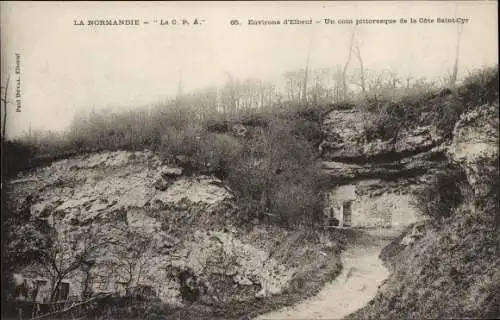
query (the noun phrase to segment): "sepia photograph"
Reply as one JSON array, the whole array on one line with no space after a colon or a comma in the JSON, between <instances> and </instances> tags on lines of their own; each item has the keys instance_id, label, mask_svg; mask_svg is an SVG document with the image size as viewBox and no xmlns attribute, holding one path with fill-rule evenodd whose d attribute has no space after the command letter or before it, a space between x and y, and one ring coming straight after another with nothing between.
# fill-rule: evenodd
<instances>
[{"instance_id":1,"label":"sepia photograph","mask_svg":"<svg viewBox=\"0 0 500 320\"><path fill-rule=\"evenodd\" d=\"M1 320L265 320L410 319L500 319L499 114L498 1L0 1L1 223Z\"/></svg>"}]
</instances>

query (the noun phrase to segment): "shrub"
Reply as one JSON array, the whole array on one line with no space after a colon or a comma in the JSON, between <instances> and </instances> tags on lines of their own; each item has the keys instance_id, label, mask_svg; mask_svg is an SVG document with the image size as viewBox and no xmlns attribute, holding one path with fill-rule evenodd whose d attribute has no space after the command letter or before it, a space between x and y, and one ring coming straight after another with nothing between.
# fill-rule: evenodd
<instances>
[{"instance_id":1,"label":"shrub","mask_svg":"<svg viewBox=\"0 0 500 320\"><path fill-rule=\"evenodd\" d=\"M252 113L248 114L242 116L241 122L243 125L257 127L268 127L270 123L270 119L264 114L258 113Z\"/></svg>"},{"instance_id":2,"label":"shrub","mask_svg":"<svg viewBox=\"0 0 500 320\"><path fill-rule=\"evenodd\" d=\"M197 123L192 123L183 128L169 127L164 128L159 149L162 153L170 155L174 157L180 155L191 157L195 156L202 143L201 139L206 133Z\"/></svg>"},{"instance_id":3,"label":"shrub","mask_svg":"<svg viewBox=\"0 0 500 320\"><path fill-rule=\"evenodd\" d=\"M243 148L240 142L235 138L227 134L210 133L204 136L198 152L195 156L196 162L202 165L202 169L207 170L222 179L226 177L228 173L228 168L229 164L237 161L240 156L241 158Z\"/></svg>"},{"instance_id":4,"label":"shrub","mask_svg":"<svg viewBox=\"0 0 500 320\"><path fill-rule=\"evenodd\" d=\"M169 318L167 317L173 313L173 311L168 308L165 304L157 303L153 304L151 304L146 310L144 314L144 318L142 319L149 320L165 320Z\"/></svg>"},{"instance_id":5,"label":"shrub","mask_svg":"<svg viewBox=\"0 0 500 320\"><path fill-rule=\"evenodd\" d=\"M314 160L315 154L313 147L303 135L293 134L294 128L290 121L282 119L273 119L268 129L264 130L263 135L246 142L238 158L229 165L227 182L237 195L241 206L248 218L257 217L290 226L305 224L310 225L318 221L320 203L320 199L317 195L317 184L319 172Z\"/></svg>"},{"instance_id":6,"label":"shrub","mask_svg":"<svg viewBox=\"0 0 500 320\"><path fill-rule=\"evenodd\" d=\"M206 124L207 128L207 131L212 132L222 133L226 133L230 131L230 125L228 121L226 120L222 120L218 121L214 119L209 119L211 120L207 120Z\"/></svg>"},{"instance_id":7,"label":"shrub","mask_svg":"<svg viewBox=\"0 0 500 320\"><path fill-rule=\"evenodd\" d=\"M455 88L446 88L439 90L433 87L425 88L409 88L404 90L404 94L393 96L389 94L368 96L361 106L363 110L371 114L370 119L365 125L366 131L366 137L368 141L376 139L388 140L395 138L402 127L410 128L425 125L434 125L438 128L445 139L451 137L454 126L462 114L482 105L491 104L498 100L498 87L499 81L498 66L482 69L470 74L461 85Z\"/></svg>"},{"instance_id":8,"label":"shrub","mask_svg":"<svg viewBox=\"0 0 500 320\"><path fill-rule=\"evenodd\" d=\"M17 153L26 153L22 158L27 159L44 157L47 161L86 152L150 149L184 167L186 173L212 174L224 180L238 195L238 206L242 208L246 218L260 217L266 211L274 222L292 225L315 222L320 203L316 190L319 170L315 165L316 147L322 139L320 122L324 113L330 106L307 106L296 104L277 105L261 109L244 109L231 113L211 112L200 117L190 105L182 101L174 101L146 109L129 110L122 112L102 111L76 117L67 132L60 134L48 134L31 137L18 146L20 151L15 154L16 161L20 157ZM248 135L237 138L231 135L231 129L236 123L248 127ZM9 167L18 164L14 161L10 161ZM21 169L11 169L16 172Z\"/></svg>"},{"instance_id":9,"label":"shrub","mask_svg":"<svg viewBox=\"0 0 500 320\"><path fill-rule=\"evenodd\" d=\"M458 89L458 95L462 104L468 109L486 104L491 104L499 99L498 91L499 83L499 77L498 64L497 66L478 70L472 73L466 78Z\"/></svg>"},{"instance_id":10,"label":"shrub","mask_svg":"<svg viewBox=\"0 0 500 320\"><path fill-rule=\"evenodd\" d=\"M35 152L34 147L28 144L18 140L16 141L2 141L2 173L3 177L8 179L13 177L19 172L28 168L30 164L30 159L34 156Z\"/></svg>"},{"instance_id":11,"label":"shrub","mask_svg":"<svg viewBox=\"0 0 500 320\"><path fill-rule=\"evenodd\" d=\"M437 174L435 178L430 185L415 194L415 199L414 204L420 211L423 214L437 219L450 217L461 204L471 200L472 189L463 170L458 167L453 167L447 172Z\"/></svg>"},{"instance_id":12,"label":"shrub","mask_svg":"<svg viewBox=\"0 0 500 320\"><path fill-rule=\"evenodd\" d=\"M499 99L498 93L499 79L498 66L494 67L484 68L471 73L467 78L465 78L462 84L453 90L448 90L449 95L433 97L433 100L429 101L436 121L437 128L440 129L445 138L451 138L453 129L456 123L460 118L461 115L485 104L492 104Z\"/></svg>"},{"instance_id":13,"label":"shrub","mask_svg":"<svg viewBox=\"0 0 500 320\"><path fill-rule=\"evenodd\" d=\"M296 136L304 138L307 142L314 146L318 146L321 142L323 140L323 136L320 123L316 121L311 120L302 118L296 118L293 124L292 132L290 133Z\"/></svg>"},{"instance_id":14,"label":"shrub","mask_svg":"<svg viewBox=\"0 0 500 320\"><path fill-rule=\"evenodd\" d=\"M410 128L416 124L418 120L419 114L418 106L414 106L414 102L411 103L403 101L396 102L392 101L378 101L378 112L372 113L372 117L369 117L369 121L365 123L366 139L370 141L377 139L385 140L396 139L401 129L406 128L406 129Z\"/></svg>"},{"instance_id":15,"label":"shrub","mask_svg":"<svg viewBox=\"0 0 500 320\"><path fill-rule=\"evenodd\" d=\"M499 176L499 159L498 154L494 159L482 158L476 164L476 172L477 180L475 184L477 189L475 203L477 207L482 209L484 218L496 223L500 222L500 212L498 206L500 177Z\"/></svg>"}]
</instances>

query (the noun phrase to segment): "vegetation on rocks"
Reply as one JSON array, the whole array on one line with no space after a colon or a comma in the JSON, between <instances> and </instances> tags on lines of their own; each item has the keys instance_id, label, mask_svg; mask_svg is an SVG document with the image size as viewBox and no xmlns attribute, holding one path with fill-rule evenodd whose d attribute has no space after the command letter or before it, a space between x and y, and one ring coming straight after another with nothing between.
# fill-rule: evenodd
<instances>
[{"instance_id":1,"label":"vegetation on rocks","mask_svg":"<svg viewBox=\"0 0 500 320\"><path fill-rule=\"evenodd\" d=\"M498 196L498 170L490 182L496 181L491 194L484 198L466 198L459 204L451 204L442 196L432 215L441 217L439 221L430 221L423 226L422 234L412 243L406 246L402 242L403 237L411 232L412 228L404 235L398 238L382 252L381 257L388 266L392 273L368 306L350 315L350 319L398 319L402 318L413 319L436 318L480 318L496 319L499 315L499 306L498 295L500 279L498 269L500 262L497 252L499 237L497 228L499 219ZM449 192L442 189L431 189L434 193L443 196ZM455 183L456 188L468 182L460 180ZM429 210L427 203L421 203L422 209Z\"/></svg>"},{"instance_id":2,"label":"vegetation on rocks","mask_svg":"<svg viewBox=\"0 0 500 320\"><path fill-rule=\"evenodd\" d=\"M491 104L498 100L499 75L497 66L475 71L468 76L461 85L455 87L408 90L403 96L396 97L375 95L367 98L365 103L361 104L370 115L366 124L367 140L370 141L378 138L384 140L396 140L401 131L421 126L433 125L437 128L443 138L448 139L452 137L452 132L455 124L459 119L461 115L485 104Z\"/></svg>"},{"instance_id":3,"label":"vegetation on rocks","mask_svg":"<svg viewBox=\"0 0 500 320\"><path fill-rule=\"evenodd\" d=\"M292 225L317 223L318 207L322 205L316 195L318 190L316 183L319 170L314 161L316 154L315 146L319 143L321 132L319 123L309 119L310 115L299 106L292 106L288 109L275 109L251 112L247 111L236 115L216 114L196 115L191 108L180 101L158 107L150 112L140 111L131 111L124 113L92 113L87 117L77 118L66 135L41 134L26 140L15 140L6 145L7 153L6 170L12 176L18 171L67 157L88 152L123 150L137 151L147 149L163 156L165 162L182 166L187 173L212 174L222 179L236 193L241 210L247 211L248 219L264 216L264 212L269 213L272 221ZM285 194L289 195L286 202L282 199Z\"/></svg>"},{"instance_id":4,"label":"vegetation on rocks","mask_svg":"<svg viewBox=\"0 0 500 320\"><path fill-rule=\"evenodd\" d=\"M500 212L498 205L499 190L498 125L498 101L485 101L491 97L498 97L498 87L478 88L467 80L464 88L476 88L481 95L474 95L475 103L471 101L465 107L470 110L458 118L454 124L452 141L448 150L449 163L448 170L436 175L426 188L417 192L416 205L421 212L433 218L422 224L413 226L382 251L381 256L392 273L370 304L347 318L385 319L462 318L482 318L495 319L500 316L498 295L500 279L499 267L500 261L498 254ZM491 83L478 81L482 86ZM485 79L477 76L474 80Z\"/></svg>"},{"instance_id":5,"label":"vegetation on rocks","mask_svg":"<svg viewBox=\"0 0 500 320\"><path fill-rule=\"evenodd\" d=\"M348 179L393 175L423 174L431 162L445 163L446 170L440 172L428 186L415 195L417 209L431 218L410 243L402 244L403 236L384 250L382 255L392 274L371 304L351 316L356 318L498 317L498 258L495 254L498 220L498 160L485 138L492 134L495 121L486 121L498 104L498 69L490 68L475 73L459 86L440 90L406 90L405 95L366 95L353 101L333 104L281 103L265 108L247 108L236 112L208 110L202 113L183 97L146 110L131 110L123 113L95 112L76 118L69 130L62 134L49 133L3 142L5 158L2 169L12 185L2 186L2 235L4 276L18 269L57 263L48 262L55 248L77 242L68 237L88 233L90 225L102 226L106 245L93 250L92 257L77 254L65 269L54 268L56 282L73 273L82 278L81 265L73 265L72 261L100 263L98 256L106 258L128 272L127 285L139 282L138 270L150 260L149 273L157 276L166 270L163 300L140 304L133 313L148 319L205 318L232 319L242 316L251 316L296 302L318 291L325 282L334 278L340 270L339 255L344 240L336 231L328 235L315 228L323 222L324 196L324 173L317 159L332 158L329 181L338 184ZM114 302L107 301L106 310L118 317L131 314L127 309L113 311ZM51 233L45 222L50 218L57 224L58 234ZM450 144L450 161L443 159L445 151L434 148ZM140 249L128 255L120 254L123 249ZM469 157L471 151L482 151L482 157ZM469 137L474 137L474 148L468 149ZM422 155L422 150L429 151L424 159L413 157Z\"/></svg>"},{"instance_id":6,"label":"vegetation on rocks","mask_svg":"<svg viewBox=\"0 0 500 320\"><path fill-rule=\"evenodd\" d=\"M42 276L52 281L50 300L57 300L57 285L63 280L71 282L71 295L91 295L101 291L114 292L116 283L122 283L130 290L140 284L149 286L158 297L177 315L194 303L205 311L205 319L231 306L241 306L232 311L244 312L244 306L251 305L257 310L262 307L261 300L287 292L296 299L309 295L340 270L339 257L342 241L320 231L309 228L294 231L272 224L264 225L259 221L248 221L235 204L235 194L217 178L199 174L188 174L181 168L166 164L152 152L115 151L86 154L54 162L50 165L23 174L9 183L9 216L22 220L5 226L8 235L7 248L3 261L11 263L10 273L4 273L6 282L13 280L9 275L18 273L34 278ZM320 272L314 286L296 286L298 280ZM113 301L103 308L121 318L131 314L126 308L112 311ZM134 307L138 315L147 311L149 303L147 299ZM105 275L105 284L96 287L95 279ZM16 292L12 290L6 292L7 299L12 299ZM22 231L29 241L16 237ZM46 229L37 227L42 223L49 225ZM300 248L290 252L289 247Z\"/></svg>"}]
</instances>

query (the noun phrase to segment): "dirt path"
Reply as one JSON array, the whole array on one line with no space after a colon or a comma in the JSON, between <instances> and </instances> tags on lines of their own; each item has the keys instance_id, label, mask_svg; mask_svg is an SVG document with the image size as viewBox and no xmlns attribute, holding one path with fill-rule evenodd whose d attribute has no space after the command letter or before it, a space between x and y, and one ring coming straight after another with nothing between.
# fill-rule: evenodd
<instances>
[{"instance_id":1,"label":"dirt path","mask_svg":"<svg viewBox=\"0 0 500 320\"><path fill-rule=\"evenodd\" d=\"M379 286L389 275L388 270L383 266L382 262L378 257L382 248L388 244L390 240L394 238L399 234L400 230L386 229L385 230L353 231L351 243L343 255L343 271L335 280L325 286L319 294L292 307L283 309L259 316L256 320L287 319L340 319L366 305L375 295Z\"/></svg>"}]
</instances>

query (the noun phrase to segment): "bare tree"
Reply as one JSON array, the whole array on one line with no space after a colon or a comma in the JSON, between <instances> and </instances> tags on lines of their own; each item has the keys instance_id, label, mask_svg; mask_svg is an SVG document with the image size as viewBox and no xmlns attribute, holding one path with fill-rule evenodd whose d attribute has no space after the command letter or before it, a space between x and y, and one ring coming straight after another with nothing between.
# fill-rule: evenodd
<instances>
[{"instance_id":1,"label":"bare tree","mask_svg":"<svg viewBox=\"0 0 500 320\"><path fill-rule=\"evenodd\" d=\"M361 45L358 39L355 39L354 44L354 53L358 61L360 68L360 82L359 84L364 95L366 93L365 76L365 72L364 65L361 53Z\"/></svg>"},{"instance_id":2,"label":"bare tree","mask_svg":"<svg viewBox=\"0 0 500 320\"><path fill-rule=\"evenodd\" d=\"M411 82L413 79L414 78L410 75L407 75L405 78L405 88L408 89L411 87Z\"/></svg>"},{"instance_id":3,"label":"bare tree","mask_svg":"<svg viewBox=\"0 0 500 320\"><path fill-rule=\"evenodd\" d=\"M331 90L328 89L325 82L331 77L331 70L326 68L321 68L323 69L318 69L314 70L313 75L314 84L311 90L311 96L313 103L317 103L320 101L324 102L330 100L331 100Z\"/></svg>"},{"instance_id":4,"label":"bare tree","mask_svg":"<svg viewBox=\"0 0 500 320\"><path fill-rule=\"evenodd\" d=\"M145 268L148 262L148 255L152 242L152 238L132 231L126 231L125 242L124 242L117 246L117 250L114 250L114 254L117 261L118 262L117 271L124 274L128 289L134 283L139 283L143 274Z\"/></svg>"},{"instance_id":5,"label":"bare tree","mask_svg":"<svg viewBox=\"0 0 500 320\"><path fill-rule=\"evenodd\" d=\"M302 101L303 87L304 73L303 69L298 71L294 71L286 72L284 75L287 80L287 85L286 85L288 93L288 100L298 102Z\"/></svg>"},{"instance_id":6,"label":"bare tree","mask_svg":"<svg viewBox=\"0 0 500 320\"><path fill-rule=\"evenodd\" d=\"M177 95L177 99L181 99L183 96L183 85L182 72L183 71L179 70L179 75L178 86Z\"/></svg>"},{"instance_id":7,"label":"bare tree","mask_svg":"<svg viewBox=\"0 0 500 320\"><path fill-rule=\"evenodd\" d=\"M348 45L349 46L348 55L345 63L342 70L342 97L344 100L347 96L347 70L349 66L350 62L352 58L353 47L355 38L355 34L354 29L351 33L350 39Z\"/></svg>"},{"instance_id":8,"label":"bare tree","mask_svg":"<svg viewBox=\"0 0 500 320\"><path fill-rule=\"evenodd\" d=\"M401 81L397 72L395 71L390 71L388 75L389 75L389 87L392 89L396 89L398 85Z\"/></svg>"},{"instance_id":9,"label":"bare tree","mask_svg":"<svg viewBox=\"0 0 500 320\"><path fill-rule=\"evenodd\" d=\"M451 77L450 78L450 85L454 86L457 80L458 72L459 57L460 45L461 36L463 29L463 24L457 24L457 40L455 50L455 60Z\"/></svg>"},{"instance_id":10,"label":"bare tree","mask_svg":"<svg viewBox=\"0 0 500 320\"><path fill-rule=\"evenodd\" d=\"M226 70L225 74L228 76L229 80L229 84L228 82L229 88L229 102L230 106L229 107L232 112L234 112L238 110L239 106L239 100L237 96L236 97L237 90L235 80L232 75L228 72ZM223 110L226 111L228 110Z\"/></svg>"},{"instance_id":11,"label":"bare tree","mask_svg":"<svg viewBox=\"0 0 500 320\"><path fill-rule=\"evenodd\" d=\"M334 100L337 101L341 100L343 98L342 94L343 90L342 89L344 84L342 70L340 65L337 65L337 68L333 76L334 82L335 82L334 91Z\"/></svg>"},{"instance_id":12,"label":"bare tree","mask_svg":"<svg viewBox=\"0 0 500 320\"><path fill-rule=\"evenodd\" d=\"M52 245L44 255L42 259L43 263L43 267L51 277L51 287L50 300L55 301L59 292L62 281L74 272L86 265L92 265L94 256L99 249L106 245L106 242L102 241L98 232L82 232L77 235L65 234L59 234L53 229L51 235L52 241Z\"/></svg>"},{"instance_id":13,"label":"bare tree","mask_svg":"<svg viewBox=\"0 0 500 320\"><path fill-rule=\"evenodd\" d=\"M310 56L312 44L312 37L309 44L309 46L306 61L304 73L303 85L302 92L302 102L305 104L307 104L307 88L309 72L309 68Z\"/></svg>"},{"instance_id":14,"label":"bare tree","mask_svg":"<svg viewBox=\"0 0 500 320\"><path fill-rule=\"evenodd\" d=\"M263 109L265 104L266 93L266 88L263 81L260 81L259 84L260 104L260 108Z\"/></svg>"},{"instance_id":15,"label":"bare tree","mask_svg":"<svg viewBox=\"0 0 500 320\"><path fill-rule=\"evenodd\" d=\"M8 94L8 90L10 79L10 73L9 73L4 87L1 88L4 90L3 95L3 97L1 97L1 101L3 104L3 108L4 114L3 118L2 131L2 138L5 139L6 134L6 130L7 110L7 106L10 101L9 102L7 98Z\"/></svg>"},{"instance_id":16,"label":"bare tree","mask_svg":"<svg viewBox=\"0 0 500 320\"><path fill-rule=\"evenodd\" d=\"M218 103L218 88L214 86L210 86L192 94L193 105L198 106L198 110L197 113L203 116L217 111Z\"/></svg>"}]
</instances>

